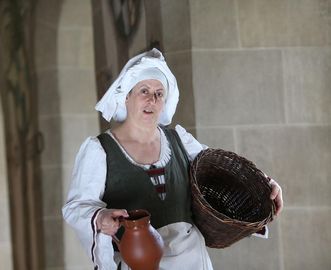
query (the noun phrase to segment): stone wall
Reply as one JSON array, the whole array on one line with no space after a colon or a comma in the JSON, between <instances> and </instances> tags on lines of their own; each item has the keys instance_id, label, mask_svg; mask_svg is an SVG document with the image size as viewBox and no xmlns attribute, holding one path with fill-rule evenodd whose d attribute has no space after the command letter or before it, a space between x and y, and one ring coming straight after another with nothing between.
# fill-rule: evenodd
<instances>
[{"instance_id":1,"label":"stone wall","mask_svg":"<svg viewBox=\"0 0 331 270\"><path fill-rule=\"evenodd\" d=\"M257 239L253 237L244 240L224 250L210 250L215 269L322 269L329 269L331 265L329 254L331 242L331 236L327 225L331 220L331 202L330 198L331 160L331 81L329 76L331 69L331 2L327 0L286 1L244 0L210 0L204 1L190 0L192 51L192 72L194 95L196 130L198 139L205 144L234 151L254 161L259 167L281 184L284 193L285 209L281 216L270 225L270 240Z\"/></svg>"}]
</instances>

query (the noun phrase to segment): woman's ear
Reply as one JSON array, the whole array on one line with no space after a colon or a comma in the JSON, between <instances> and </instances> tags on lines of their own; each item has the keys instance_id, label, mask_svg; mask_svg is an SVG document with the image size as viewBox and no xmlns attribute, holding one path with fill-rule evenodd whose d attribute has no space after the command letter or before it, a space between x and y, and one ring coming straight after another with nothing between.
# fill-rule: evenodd
<instances>
[{"instance_id":1,"label":"woman's ear","mask_svg":"<svg viewBox=\"0 0 331 270\"><path fill-rule=\"evenodd\" d=\"M131 93L132 93L132 90L130 90L126 96L126 98L125 102L127 102Z\"/></svg>"}]
</instances>

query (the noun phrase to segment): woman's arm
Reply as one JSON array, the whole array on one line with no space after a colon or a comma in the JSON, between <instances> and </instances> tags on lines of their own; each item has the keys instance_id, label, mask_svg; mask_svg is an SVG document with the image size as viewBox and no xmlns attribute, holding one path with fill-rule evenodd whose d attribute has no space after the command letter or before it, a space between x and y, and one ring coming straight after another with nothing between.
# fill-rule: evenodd
<instances>
[{"instance_id":1,"label":"woman's arm","mask_svg":"<svg viewBox=\"0 0 331 270\"><path fill-rule=\"evenodd\" d=\"M269 176L268 178L270 178L270 183L272 188L272 191L270 197L275 203L276 210L275 211L275 215L278 216L281 212L283 209L283 204L282 190L279 184L273 179L272 180Z\"/></svg>"},{"instance_id":2,"label":"woman's arm","mask_svg":"<svg viewBox=\"0 0 331 270\"><path fill-rule=\"evenodd\" d=\"M97 233L97 220L101 210L105 209L106 205L102 200L105 184L107 170L106 155L98 139L94 137L89 137L81 146L76 158L72 176L72 180L66 202L62 209L64 219L74 230L81 242L85 250L95 265L98 265L100 270L107 266L107 269L117 269L113 259L113 249L110 236Z\"/></svg>"},{"instance_id":3,"label":"woman's arm","mask_svg":"<svg viewBox=\"0 0 331 270\"><path fill-rule=\"evenodd\" d=\"M181 140L183 145L186 150L189 157L190 161L193 161L196 156L203 150L208 148L207 146L202 144L195 139L190 133L186 131L186 129L179 125L176 125L175 129L179 136Z\"/></svg>"}]
</instances>

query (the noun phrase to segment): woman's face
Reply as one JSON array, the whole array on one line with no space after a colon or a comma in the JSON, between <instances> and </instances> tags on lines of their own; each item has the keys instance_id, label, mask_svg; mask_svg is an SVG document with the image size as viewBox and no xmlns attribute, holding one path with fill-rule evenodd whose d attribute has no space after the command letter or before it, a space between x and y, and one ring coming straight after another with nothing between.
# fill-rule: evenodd
<instances>
[{"instance_id":1,"label":"woman's face","mask_svg":"<svg viewBox=\"0 0 331 270\"><path fill-rule=\"evenodd\" d=\"M130 119L151 124L157 124L159 117L164 105L165 101L165 91L163 86L161 82L157 80L151 79L149 80L143 80L136 84L132 90L128 95L126 101L126 106L128 115L128 119Z\"/></svg>"}]
</instances>

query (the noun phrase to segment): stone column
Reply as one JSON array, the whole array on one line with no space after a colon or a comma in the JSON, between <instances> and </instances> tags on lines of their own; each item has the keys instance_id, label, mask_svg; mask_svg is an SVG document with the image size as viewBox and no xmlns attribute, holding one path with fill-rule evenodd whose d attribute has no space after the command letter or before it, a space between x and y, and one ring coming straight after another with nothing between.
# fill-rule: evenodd
<instances>
[{"instance_id":1,"label":"stone column","mask_svg":"<svg viewBox=\"0 0 331 270\"><path fill-rule=\"evenodd\" d=\"M0 47L1 65L1 98L4 115L4 121L6 148L8 180L10 199L10 209L13 257L14 268L18 270L33 269L44 269L43 231L42 220L42 204L40 174L40 154L42 150L42 135L38 129L37 87L34 60L34 48L35 10L34 1L29 1L24 4L16 1L2 1L0 6L1 14L1 27L0 31L1 41Z\"/></svg>"}]
</instances>

